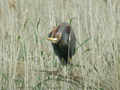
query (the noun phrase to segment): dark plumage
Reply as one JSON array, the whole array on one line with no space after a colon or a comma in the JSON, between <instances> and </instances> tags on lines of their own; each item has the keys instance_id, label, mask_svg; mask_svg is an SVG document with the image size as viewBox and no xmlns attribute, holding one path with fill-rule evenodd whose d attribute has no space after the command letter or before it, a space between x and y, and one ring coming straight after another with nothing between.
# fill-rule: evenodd
<instances>
[{"instance_id":1,"label":"dark plumage","mask_svg":"<svg viewBox=\"0 0 120 90\"><path fill-rule=\"evenodd\" d=\"M62 64L66 64L70 63L69 58L70 60L75 53L76 42L76 38L74 32L73 32L71 27L70 24L66 23L63 23L59 25L60 26L54 27L54 29L49 33L48 37L48 41L49 39L52 43L53 48L55 53L59 58Z\"/></svg>"}]
</instances>

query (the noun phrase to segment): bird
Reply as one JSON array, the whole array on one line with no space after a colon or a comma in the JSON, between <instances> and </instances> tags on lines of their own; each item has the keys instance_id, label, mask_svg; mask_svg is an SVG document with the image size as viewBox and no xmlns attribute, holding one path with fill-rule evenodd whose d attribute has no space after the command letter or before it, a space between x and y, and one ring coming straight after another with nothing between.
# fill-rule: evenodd
<instances>
[{"instance_id":1,"label":"bird","mask_svg":"<svg viewBox=\"0 0 120 90\"><path fill-rule=\"evenodd\" d=\"M62 23L55 27L54 26L52 30L48 35L48 40L51 41L52 46L55 54L57 55L59 59L63 66L64 65L70 64L72 57L75 53L76 47L76 38L75 33L74 33L72 28L71 25L71 24L64 22Z\"/></svg>"}]
</instances>

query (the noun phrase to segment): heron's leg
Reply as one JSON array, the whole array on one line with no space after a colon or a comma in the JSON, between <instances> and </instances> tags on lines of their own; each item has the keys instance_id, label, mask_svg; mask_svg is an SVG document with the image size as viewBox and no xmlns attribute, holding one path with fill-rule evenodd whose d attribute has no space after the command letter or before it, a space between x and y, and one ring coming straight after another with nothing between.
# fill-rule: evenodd
<instances>
[{"instance_id":1,"label":"heron's leg","mask_svg":"<svg viewBox=\"0 0 120 90\"><path fill-rule=\"evenodd\" d=\"M68 57L68 64L71 64L72 58L70 57Z\"/></svg>"}]
</instances>

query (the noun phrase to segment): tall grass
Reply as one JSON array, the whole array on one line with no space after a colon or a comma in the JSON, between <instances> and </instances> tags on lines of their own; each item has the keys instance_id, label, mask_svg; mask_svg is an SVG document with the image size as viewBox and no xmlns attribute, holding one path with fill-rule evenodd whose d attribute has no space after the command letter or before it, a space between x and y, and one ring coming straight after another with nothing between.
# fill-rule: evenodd
<instances>
[{"instance_id":1,"label":"tall grass","mask_svg":"<svg viewBox=\"0 0 120 90\"><path fill-rule=\"evenodd\" d=\"M119 83L120 85L120 70L119 72L120 66L120 35L119 37L120 31L120 17L119 19L120 13L120 1L118 0L74 0L15 0L1 0L0 3L0 89L3 90L119 90L120 88ZM62 22L69 22L71 25L76 35L77 39L77 51L75 55L72 60L72 65L62 66L56 56L53 52L51 44L47 39L48 34L52 29L52 27L57 25Z\"/></svg>"}]
</instances>

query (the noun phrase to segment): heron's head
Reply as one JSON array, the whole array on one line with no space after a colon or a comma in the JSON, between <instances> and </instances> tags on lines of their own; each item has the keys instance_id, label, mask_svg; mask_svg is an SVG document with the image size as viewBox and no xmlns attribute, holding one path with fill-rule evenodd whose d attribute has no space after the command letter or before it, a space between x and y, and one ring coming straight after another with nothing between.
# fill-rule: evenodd
<instances>
[{"instance_id":1,"label":"heron's head","mask_svg":"<svg viewBox=\"0 0 120 90\"><path fill-rule=\"evenodd\" d=\"M49 33L48 37L48 41L49 39L52 43L57 44L59 42L61 42L62 45L67 45L68 44L69 36L71 30L71 26L67 23L63 23L58 26L53 28L53 30Z\"/></svg>"},{"instance_id":2,"label":"heron's head","mask_svg":"<svg viewBox=\"0 0 120 90\"><path fill-rule=\"evenodd\" d=\"M59 42L61 40L62 36L62 32L60 32L58 31L60 26L56 27L55 26L51 32L50 32L48 36L48 40L55 44Z\"/></svg>"}]
</instances>

